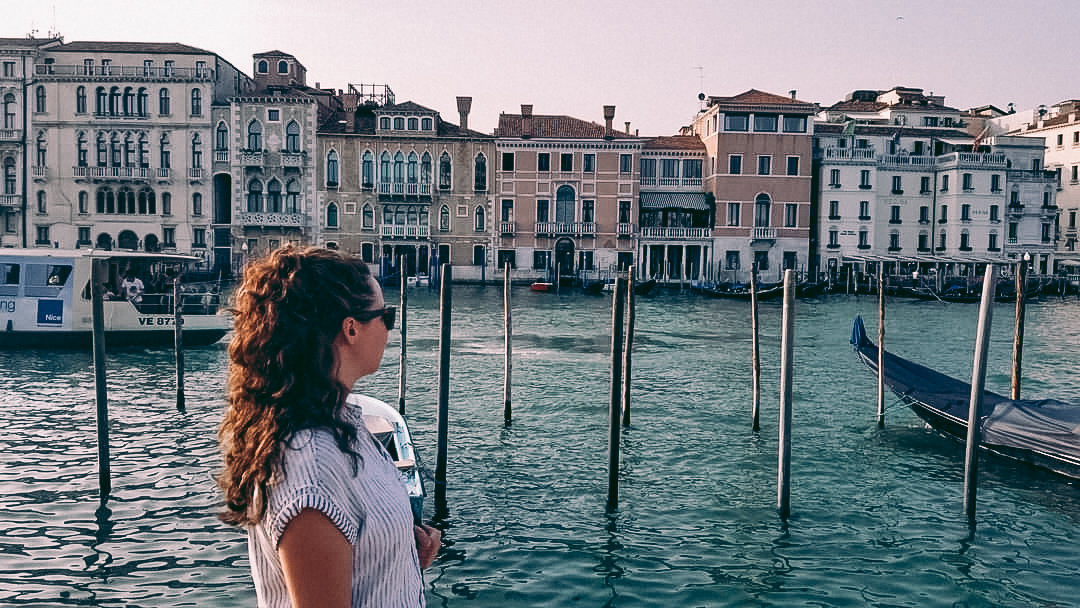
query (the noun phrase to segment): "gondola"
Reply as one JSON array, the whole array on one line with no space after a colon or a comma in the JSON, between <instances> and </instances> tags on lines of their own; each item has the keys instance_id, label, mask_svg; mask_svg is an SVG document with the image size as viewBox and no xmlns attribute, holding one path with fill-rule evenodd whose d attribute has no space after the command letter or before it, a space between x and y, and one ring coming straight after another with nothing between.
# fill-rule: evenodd
<instances>
[{"instance_id":1,"label":"gondola","mask_svg":"<svg viewBox=\"0 0 1080 608\"><path fill-rule=\"evenodd\" d=\"M1080 480L1080 404L1051 399L1033 400L1014 400L986 390L983 395L980 448L996 455L1031 465L1076 480ZM971 385L890 353L886 351L884 355L884 383L924 421L938 432L962 442L966 440ZM851 341L858 356L871 371L877 374L878 348L867 336L861 317L856 317L852 330Z\"/></svg>"},{"instance_id":2,"label":"gondola","mask_svg":"<svg viewBox=\"0 0 1080 608\"><path fill-rule=\"evenodd\" d=\"M649 295L657 288L657 282L655 279L651 279L637 284L634 287L634 293L637 295Z\"/></svg>"},{"instance_id":3,"label":"gondola","mask_svg":"<svg viewBox=\"0 0 1080 608\"><path fill-rule=\"evenodd\" d=\"M737 286L729 286L719 285L714 287L704 286L700 287L701 293L707 297L733 299L748 301L751 299L751 293L749 287L741 285ZM761 286L757 291L757 300L762 301L777 299L783 296L784 288L783 283Z\"/></svg>"}]
</instances>

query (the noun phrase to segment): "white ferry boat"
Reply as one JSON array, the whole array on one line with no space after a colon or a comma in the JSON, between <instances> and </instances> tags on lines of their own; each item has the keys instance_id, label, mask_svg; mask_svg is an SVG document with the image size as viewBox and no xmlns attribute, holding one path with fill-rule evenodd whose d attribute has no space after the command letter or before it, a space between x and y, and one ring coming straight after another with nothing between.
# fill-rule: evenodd
<instances>
[{"instance_id":1,"label":"white ferry boat","mask_svg":"<svg viewBox=\"0 0 1080 608\"><path fill-rule=\"evenodd\" d=\"M104 325L106 346L169 344L173 343L175 314L172 279L197 261L198 257L174 254L127 251L2 248L0 252L0 349L27 347L87 347L92 344L93 324L90 279L93 260L105 260L108 270L104 308ZM221 307L222 295L216 283L182 283L181 307L184 346L211 344L221 339L231 328L231 317ZM124 277L137 277L144 285L130 300L122 295L120 288Z\"/></svg>"}]
</instances>

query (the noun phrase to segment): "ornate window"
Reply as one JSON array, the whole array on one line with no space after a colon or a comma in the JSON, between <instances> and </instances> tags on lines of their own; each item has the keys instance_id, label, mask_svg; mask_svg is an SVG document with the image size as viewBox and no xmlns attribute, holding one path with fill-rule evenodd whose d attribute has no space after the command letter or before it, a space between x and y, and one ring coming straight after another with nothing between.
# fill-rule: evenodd
<instances>
[{"instance_id":1,"label":"ornate window","mask_svg":"<svg viewBox=\"0 0 1080 608\"><path fill-rule=\"evenodd\" d=\"M281 183L276 179L271 179L267 186L266 207L266 212L280 213L282 209L282 198Z\"/></svg>"},{"instance_id":2,"label":"ornate window","mask_svg":"<svg viewBox=\"0 0 1080 608\"><path fill-rule=\"evenodd\" d=\"M327 187L337 187L339 182L339 168L338 155L335 150L331 150L327 155L326 174L326 181Z\"/></svg>"},{"instance_id":3,"label":"ornate window","mask_svg":"<svg viewBox=\"0 0 1080 608\"><path fill-rule=\"evenodd\" d=\"M296 153L300 152L300 126L294 121L290 121L286 128L286 151L290 153Z\"/></svg>"},{"instance_id":4,"label":"ornate window","mask_svg":"<svg viewBox=\"0 0 1080 608\"><path fill-rule=\"evenodd\" d=\"M248 184L247 207L247 212L262 212L262 183L257 179L252 179Z\"/></svg>"},{"instance_id":5,"label":"ornate window","mask_svg":"<svg viewBox=\"0 0 1080 608\"><path fill-rule=\"evenodd\" d=\"M483 206L476 206L474 214L474 231L481 232L485 230L485 212Z\"/></svg>"},{"instance_id":6,"label":"ornate window","mask_svg":"<svg viewBox=\"0 0 1080 608\"><path fill-rule=\"evenodd\" d=\"M423 184L430 185L432 176L432 161L429 153L425 152L421 158L420 165L420 183Z\"/></svg>"},{"instance_id":7,"label":"ornate window","mask_svg":"<svg viewBox=\"0 0 1080 608\"><path fill-rule=\"evenodd\" d=\"M762 193L757 196L755 200L755 206L754 227L766 227L770 226L771 206L771 200L769 195Z\"/></svg>"},{"instance_id":8,"label":"ornate window","mask_svg":"<svg viewBox=\"0 0 1080 608\"><path fill-rule=\"evenodd\" d=\"M228 150L228 128L224 122L219 122L215 132L215 150Z\"/></svg>"},{"instance_id":9,"label":"ornate window","mask_svg":"<svg viewBox=\"0 0 1080 608\"><path fill-rule=\"evenodd\" d=\"M247 148L253 152L262 152L262 131L261 124L256 120L252 120L248 125Z\"/></svg>"},{"instance_id":10,"label":"ornate window","mask_svg":"<svg viewBox=\"0 0 1080 608\"><path fill-rule=\"evenodd\" d=\"M448 205L443 205L440 210L439 223L439 227L440 231L446 232L450 230L450 213Z\"/></svg>"},{"instance_id":11,"label":"ornate window","mask_svg":"<svg viewBox=\"0 0 1080 608\"><path fill-rule=\"evenodd\" d=\"M475 162L475 172L474 189L477 191L487 191L487 180L486 157L482 153L477 155Z\"/></svg>"},{"instance_id":12,"label":"ornate window","mask_svg":"<svg viewBox=\"0 0 1080 608\"><path fill-rule=\"evenodd\" d=\"M391 180L391 159L389 153L384 150L380 157L380 161L379 180L381 184L389 184Z\"/></svg>"},{"instance_id":13,"label":"ornate window","mask_svg":"<svg viewBox=\"0 0 1080 608\"><path fill-rule=\"evenodd\" d=\"M399 150L394 156L393 179L394 183L397 184L404 182L404 156Z\"/></svg>"},{"instance_id":14,"label":"ornate window","mask_svg":"<svg viewBox=\"0 0 1080 608\"><path fill-rule=\"evenodd\" d=\"M418 157L415 152L410 152L408 157L407 172L407 180L409 184L416 184L419 178L418 173Z\"/></svg>"},{"instance_id":15,"label":"ornate window","mask_svg":"<svg viewBox=\"0 0 1080 608\"><path fill-rule=\"evenodd\" d=\"M367 230L373 229L373 219L374 215L372 206L369 204L365 204L362 210L362 228Z\"/></svg>"},{"instance_id":16,"label":"ornate window","mask_svg":"<svg viewBox=\"0 0 1080 608\"><path fill-rule=\"evenodd\" d=\"M450 157L447 152L443 152L440 157L439 180L439 188L442 190L447 190L451 189L452 179L451 171L452 165Z\"/></svg>"},{"instance_id":17,"label":"ornate window","mask_svg":"<svg viewBox=\"0 0 1080 608\"><path fill-rule=\"evenodd\" d=\"M42 113L47 111L46 96L46 91L44 85L38 85L36 89L35 100L36 101L35 108L36 112Z\"/></svg>"},{"instance_id":18,"label":"ornate window","mask_svg":"<svg viewBox=\"0 0 1080 608\"><path fill-rule=\"evenodd\" d=\"M287 183L286 188L285 207L284 212L294 214L299 213L300 207L299 203L300 187L298 181L293 179Z\"/></svg>"},{"instance_id":19,"label":"ornate window","mask_svg":"<svg viewBox=\"0 0 1080 608\"><path fill-rule=\"evenodd\" d=\"M373 156L370 150L366 150L362 157L362 186L365 188L371 188L374 184L374 175Z\"/></svg>"},{"instance_id":20,"label":"ornate window","mask_svg":"<svg viewBox=\"0 0 1080 608\"><path fill-rule=\"evenodd\" d=\"M326 226L329 228L336 228L338 225L338 205L332 202L328 204L326 214Z\"/></svg>"},{"instance_id":21,"label":"ornate window","mask_svg":"<svg viewBox=\"0 0 1080 608\"><path fill-rule=\"evenodd\" d=\"M137 108L136 106L137 115L141 117L147 117L149 113L148 108L148 94L146 88L139 88L137 96Z\"/></svg>"},{"instance_id":22,"label":"ornate window","mask_svg":"<svg viewBox=\"0 0 1080 608\"><path fill-rule=\"evenodd\" d=\"M171 167L168 134L162 134L160 142L160 169L168 169ZM100 158L100 149L99 151L99 160Z\"/></svg>"},{"instance_id":23,"label":"ornate window","mask_svg":"<svg viewBox=\"0 0 1080 608\"><path fill-rule=\"evenodd\" d=\"M191 162L191 168L202 168L202 160L201 140L199 134L195 133L192 137L191 151L192 155Z\"/></svg>"}]
</instances>

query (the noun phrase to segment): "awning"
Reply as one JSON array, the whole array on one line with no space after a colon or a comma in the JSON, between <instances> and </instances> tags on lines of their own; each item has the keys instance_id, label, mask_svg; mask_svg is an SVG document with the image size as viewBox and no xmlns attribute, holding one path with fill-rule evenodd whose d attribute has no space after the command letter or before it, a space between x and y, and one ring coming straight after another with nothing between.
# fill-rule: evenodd
<instances>
[{"instance_id":1,"label":"awning","mask_svg":"<svg viewBox=\"0 0 1080 608\"><path fill-rule=\"evenodd\" d=\"M947 144L956 146L967 145L972 145L974 142L974 138L966 138L962 139L958 138L937 138L937 140Z\"/></svg>"},{"instance_id":2,"label":"awning","mask_svg":"<svg viewBox=\"0 0 1080 608\"><path fill-rule=\"evenodd\" d=\"M697 192L641 192L639 197L641 208L646 209L668 209L673 208L704 211L710 210L705 198L705 193Z\"/></svg>"}]
</instances>

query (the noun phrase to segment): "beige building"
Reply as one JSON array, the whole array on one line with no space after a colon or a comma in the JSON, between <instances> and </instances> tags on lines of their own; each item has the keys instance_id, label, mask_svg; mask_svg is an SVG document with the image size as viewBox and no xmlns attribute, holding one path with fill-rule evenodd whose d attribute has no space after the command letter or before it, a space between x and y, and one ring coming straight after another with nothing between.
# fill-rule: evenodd
<instances>
[{"instance_id":1,"label":"beige building","mask_svg":"<svg viewBox=\"0 0 1080 608\"><path fill-rule=\"evenodd\" d=\"M514 276L524 279L559 276L580 279L603 277L634 264L635 244L634 219L637 215L638 169L644 140L625 131L612 129L615 106L603 106L605 125L565 116L533 114L532 105L522 105L520 114L501 114L496 132L497 158L497 267L510 264Z\"/></svg>"}]
</instances>

